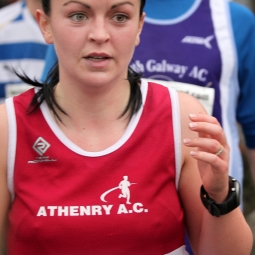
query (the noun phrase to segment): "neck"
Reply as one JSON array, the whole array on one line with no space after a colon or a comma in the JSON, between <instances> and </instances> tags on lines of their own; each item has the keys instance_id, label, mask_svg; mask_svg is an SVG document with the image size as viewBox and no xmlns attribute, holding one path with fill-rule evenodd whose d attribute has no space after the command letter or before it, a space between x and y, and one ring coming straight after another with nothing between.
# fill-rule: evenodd
<instances>
[{"instance_id":1,"label":"neck","mask_svg":"<svg viewBox=\"0 0 255 255\"><path fill-rule=\"evenodd\" d=\"M147 17L158 19L171 19L176 18L188 11L193 5L197 0L146 0L145 10Z\"/></svg>"},{"instance_id":2,"label":"neck","mask_svg":"<svg viewBox=\"0 0 255 255\"><path fill-rule=\"evenodd\" d=\"M59 83L56 87L55 93L55 97L58 103L61 107L68 115L68 116L60 114L64 124L76 121L77 125L90 122L100 122L118 120L121 115L124 111L129 99L130 91L130 86L128 81L124 80L122 85L98 87L93 87L84 89L84 88L73 87L67 86Z\"/></svg>"},{"instance_id":3,"label":"neck","mask_svg":"<svg viewBox=\"0 0 255 255\"><path fill-rule=\"evenodd\" d=\"M58 111L60 117L63 122L57 122L63 133L74 143L81 148L87 151L101 151L111 146L121 138L127 127L129 120L126 116L120 117L126 106L129 98L130 90L129 84L126 80L122 83L115 87L108 88L106 93L106 88L97 88L89 93L87 88L86 94L81 88L79 92L77 88L73 88L62 86L62 84L58 84L55 91L55 97L58 103L61 107L68 115L66 115Z\"/></svg>"}]
</instances>

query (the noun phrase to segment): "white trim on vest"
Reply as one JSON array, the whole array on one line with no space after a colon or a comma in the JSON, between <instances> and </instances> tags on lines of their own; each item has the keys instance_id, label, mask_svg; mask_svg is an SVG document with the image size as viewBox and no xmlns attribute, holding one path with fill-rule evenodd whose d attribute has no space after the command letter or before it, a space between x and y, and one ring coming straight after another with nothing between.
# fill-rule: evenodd
<instances>
[{"instance_id":1,"label":"white trim on vest","mask_svg":"<svg viewBox=\"0 0 255 255\"><path fill-rule=\"evenodd\" d=\"M145 16L145 22L150 24L159 25L171 25L179 23L187 19L188 18L197 10L200 5L202 1L203 0L195 0L192 6L183 14L176 18L170 19L159 19L151 18L147 16Z\"/></svg>"},{"instance_id":2,"label":"white trim on vest","mask_svg":"<svg viewBox=\"0 0 255 255\"><path fill-rule=\"evenodd\" d=\"M147 96L148 86L147 82L144 80L142 80L141 88L142 98L142 105L138 112L134 114L130 121L126 130L122 137L114 144L103 151L93 152L86 151L82 149L66 137L66 136L61 130L53 118L45 101L41 104L40 108L45 119L49 126L52 131L61 142L68 148L74 152L80 155L91 157L98 157L106 155L111 153L117 150L118 149L130 138L137 126L141 117L146 99Z\"/></svg>"},{"instance_id":3,"label":"white trim on vest","mask_svg":"<svg viewBox=\"0 0 255 255\"><path fill-rule=\"evenodd\" d=\"M175 149L175 161L176 167L175 165L176 177L175 184L178 191L179 183L179 182L181 171L182 154L181 143L181 132L180 117L179 100L177 91L175 89L168 87L169 92L170 94L172 106L173 126L174 147Z\"/></svg>"},{"instance_id":4,"label":"white trim on vest","mask_svg":"<svg viewBox=\"0 0 255 255\"><path fill-rule=\"evenodd\" d=\"M9 98L7 99L6 100L6 108L8 120L8 151L7 172L7 183L11 196L12 201L14 198L15 191L14 190L14 169L16 154L17 133L16 117L14 107L13 98Z\"/></svg>"},{"instance_id":5,"label":"white trim on vest","mask_svg":"<svg viewBox=\"0 0 255 255\"><path fill-rule=\"evenodd\" d=\"M236 115L237 96L239 89L237 82L237 54L234 42L229 6L229 2L226 0L210 0L210 5L212 12L212 18L214 26L217 41L221 55L222 59L222 71L219 85L221 97L222 119L222 125L225 131L227 138L228 143L231 149L230 152L230 160L229 164L230 174L240 181L242 181L243 174L241 162L242 162L241 157L240 151L238 145L239 141L238 134L238 130L236 125L230 126L230 123L235 123Z\"/></svg>"},{"instance_id":6,"label":"white trim on vest","mask_svg":"<svg viewBox=\"0 0 255 255\"><path fill-rule=\"evenodd\" d=\"M185 247L185 245L182 246L174 251L166 254L164 255L189 255L186 250Z\"/></svg>"}]
</instances>

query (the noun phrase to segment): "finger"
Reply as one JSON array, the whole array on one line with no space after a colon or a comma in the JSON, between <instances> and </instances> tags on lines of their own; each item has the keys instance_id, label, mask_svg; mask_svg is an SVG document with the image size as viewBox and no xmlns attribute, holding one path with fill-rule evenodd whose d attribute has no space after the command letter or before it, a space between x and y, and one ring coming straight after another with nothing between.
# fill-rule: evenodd
<instances>
[{"instance_id":1,"label":"finger","mask_svg":"<svg viewBox=\"0 0 255 255\"><path fill-rule=\"evenodd\" d=\"M223 146L217 140L208 138L196 138L188 139L187 138L183 140L183 143L188 147L198 147L199 149L200 150L212 153L213 154L218 154L218 156L223 156L223 151L225 154L224 150L221 152Z\"/></svg>"},{"instance_id":2,"label":"finger","mask_svg":"<svg viewBox=\"0 0 255 255\"><path fill-rule=\"evenodd\" d=\"M215 171L219 171L220 173L224 173L228 172L228 162L222 159L218 156L212 153L207 152L203 151L191 151L190 154L192 157L198 160L202 161L211 165Z\"/></svg>"},{"instance_id":3,"label":"finger","mask_svg":"<svg viewBox=\"0 0 255 255\"><path fill-rule=\"evenodd\" d=\"M214 117L204 113L200 113L198 114L190 114L189 117L193 122L201 122L210 123L221 127L221 126L217 119ZM199 136L204 137L209 137L209 134L208 134L201 132L200 132Z\"/></svg>"},{"instance_id":4,"label":"finger","mask_svg":"<svg viewBox=\"0 0 255 255\"><path fill-rule=\"evenodd\" d=\"M193 131L198 132L200 137L211 137L217 139L221 144L225 144L226 142L226 138L221 126L214 124L206 122L192 122L190 123L189 124L189 128Z\"/></svg>"},{"instance_id":5,"label":"finger","mask_svg":"<svg viewBox=\"0 0 255 255\"><path fill-rule=\"evenodd\" d=\"M197 122L207 122L213 124L221 126L220 125L220 124L217 119L217 118L214 117L204 113L201 113L197 114L189 114L189 117L192 121Z\"/></svg>"}]
</instances>

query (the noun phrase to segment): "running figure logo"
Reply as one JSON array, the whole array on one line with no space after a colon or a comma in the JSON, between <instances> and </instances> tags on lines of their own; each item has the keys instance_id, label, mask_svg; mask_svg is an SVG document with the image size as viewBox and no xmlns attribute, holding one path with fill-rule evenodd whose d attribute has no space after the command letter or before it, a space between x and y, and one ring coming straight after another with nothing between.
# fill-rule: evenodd
<instances>
[{"instance_id":1,"label":"running figure logo","mask_svg":"<svg viewBox=\"0 0 255 255\"><path fill-rule=\"evenodd\" d=\"M134 184L137 184L135 183L130 183L128 180L128 176L123 176L123 180L119 183L119 186L111 189L107 191L100 196L100 199L105 202L108 202L105 199L106 195L115 190L120 189L121 189L122 194L119 194L118 198L126 198L126 204L131 204L130 199L130 189L129 187Z\"/></svg>"},{"instance_id":2,"label":"running figure logo","mask_svg":"<svg viewBox=\"0 0 255 255\"><path fill-rule=\"evenodd\" d=\"M128 180L128 176L124 176L123 178L124 180L120 182L119 186L120 190L121 188L122 194L119 195L119 198L127 198L126 203L127 204L131 204L130 201L130 191L129 186L131 186L131 184Z\"/></svg>"}]
</instances>

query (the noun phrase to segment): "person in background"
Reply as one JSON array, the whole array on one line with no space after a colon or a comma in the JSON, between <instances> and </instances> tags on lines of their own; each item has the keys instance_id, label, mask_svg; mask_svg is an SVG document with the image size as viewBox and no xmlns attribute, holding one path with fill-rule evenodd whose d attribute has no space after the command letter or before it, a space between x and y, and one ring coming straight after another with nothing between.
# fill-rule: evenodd
<instances>
[{"instance_id":1,"label":"person in background","mask_svg":"<svg viewBox=\"0 0 255 255\"><path fill-rule=\"evenodd\" d=\"M141 37L141 43L136 49L131 66L143 72L146 78L174 81L196 85L193 91L193 86L189 86L189 93L199 98L210 98L211 89L214 91L214 98L210 112L222 125L227 137L230 147L230 173L236 177L242 185L243 179L243 165L239 145L240 140L237 123L241 125L244 134L247 147L247 154L252 172L255 178L255 88L254 84L255 76L254 68L255 64L255 19L253 13L245 7L239 4L222 0L174 0L164 1L148 0L145 7L146 16L144 28ZM178 90L186 91L188 87L182 88L180 83Z\"/></svg>"},{"instance_id":2,"label":"person in background","mask_svg":"<svg viewBox=\"0 0 255 255\"><path fill-rule=\"evenodd\" d=\"M148 0L145 7L146 17L140 45L136 49L133 59L133 67L137 67L144 73L144 77L164 80L181 82L200 86L201 92L197 86L194 91L190 85L190 93L200 98L209 96L209 88L214 90L214 99L210 113L218 119L226 134L230 147L230 171L242 184L243 178L243 169L242 158L239 148L239 135L237 123L241 125L244 134L247 147L247 155L250 160L250 168L255 176L255 106L254 102L255 94L255 86L253 85L255 78L254 68L255 64L255 21L254 14L247 8L237 3L221 0L175 0L164 1Z\"/></svg>"},{"instance_id":3,"label":"person in background","mask_svg":"<svg viewBox=\"0 0 255 255\"><path fill-rule=\"evenodd\" d=\"M39 28L34 16L36 9L41 8L41 0L27 0L26 2L22 1L18 1L5 7L0 9L0 103L2 103L7 95L12 95L17 94L27 89L27 86L23 85L21 81L14 72L14 68L18 73L22 73L25 69L28 76L40 79L43 71L47 49L48 46L45 42Z\"/></svg>"},{"instance_id":4,"label":"person in background","mask_svg":"<svg viewBox=\"0 0 255 255\"><path fill-rule=\"evenodd\" d=\"M242 158L239 149L239 137L236 122L241 123L247 146L251 155L251 167L255 167L255 106L254 102L255 94L255 87L253 83L255 79L255 72L253 71L255 64L255 19L253 13L245 7L237 3L221 0L184 0L176 1L172 0L161 2L154 0L148 0L145 9L146 14L145 23L141 39L141 43L136 49L133 59L133 68L138 67L144 74L145 78L160 79L181 82L197 85L202 88L202 92L193 93L198 97L206 96L204 88L213 88L215 93L211 114L216 117L223 127L231 148L230 157L230 171L242 184L243 174Z\"/></svg>"},{"instance_id":5,"label":"person in background","mask_svg":"<svg viewBox=\"0 0 255 255\"><path fill-rule=\"evenodd\" d=\"M38 87L6 100L6 104L0 106L0 193L0 241L4 247L3 235L5 224L7 225L7 250L9 255L82 254L169 254L186 255L184 241L184 225L187 229L195 252L199 255L249 255L252 244L252 235L239 206L239 185L237 180L229 176L229 147L224 132L216 119L206 113L201 104L193 97L156 83L145 80L129 66L135 48L139 43L144 20L144 0L80 0L76 1L58 0L42 0L43 10L38 10L36 16L46 42L54 43L59 61L43 84L21 75L23 81ZM119 195L119 184L123 179L129 182L130 201Z\"/></svg>"}]
</instances>

